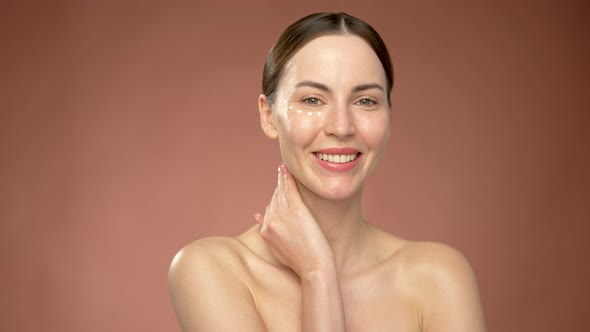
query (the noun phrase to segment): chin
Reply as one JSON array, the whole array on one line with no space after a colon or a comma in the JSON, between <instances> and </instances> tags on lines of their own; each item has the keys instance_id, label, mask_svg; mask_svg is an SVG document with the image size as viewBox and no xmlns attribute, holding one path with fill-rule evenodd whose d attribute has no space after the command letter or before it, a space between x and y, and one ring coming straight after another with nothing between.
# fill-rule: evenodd
<instances>
[{"instance_id":1,"label":"chin","mask_svg":"<svg viewBox=\"0 0 590 332\"><path fill-rule=\"evenodd\" d=\"M336 185L334 186L324 186L320 188L312 188L306 187L307 190L320 197L327 200L334 201L340 201L347 200L354 197L360 193L361 189L354 186L347 187L340 185Z\"/></svg>"},{"instance_id":2,"label":"chin","mask_svg":"<svg viewBox=\"0 0 590 332\"><path fill-rule=\"evenodd\" d=\"M354 193L352 194L345 194L341 195L335 194L325 195L321 197L325 199L325 200L337 202L335 201L346 201L350 199L355 196Z\"/></svg>"}]
</instances>

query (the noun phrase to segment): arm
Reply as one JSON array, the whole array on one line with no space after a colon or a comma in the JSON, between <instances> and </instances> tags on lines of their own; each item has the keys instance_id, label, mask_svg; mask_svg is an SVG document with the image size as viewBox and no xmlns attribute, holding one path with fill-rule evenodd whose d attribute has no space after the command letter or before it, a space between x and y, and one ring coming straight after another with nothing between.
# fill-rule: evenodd
<instances>
[{"instance_id":1,"label":"arm","mask_svg":"<svg viewBox=\"0 0 590 332\"><path fill-rule=\"evenodd\" d=\"M302 329L306 332L322 331L339 332L346 330L344 313L337 271L332 251L319 226L301 199L295 180L283 164L280 168L277 187L264 216L257 215L256 219L261 226L261 235L274 257L295 272L300 277L302 301Z\"/></svg>"},{"instance_id":2,"label":"arm","mask_svg":"<svg viewBox=\"0 0 590 332\"><path fill-rule=\"evenodd\" d=\"M237 255L221 243L222 239L204 239L195 242L181 250L174 259L169 269L169 290L173 306L182 330L186 332L207 331L267 331L258 313L253 299L248 287L241 279L240 261Z\"/></svg>"},{"instance_id":3,"label":"arm","mask_svg":"<svg viewBox=\"0 0 590 332\"><path fill-rule=\"evenodd\" d=\"M301 278L302 296L302 327L303 331L346 331L344 315L337 274L335 267L320 272L310 273Z\"/></svg>"}]
</instances>

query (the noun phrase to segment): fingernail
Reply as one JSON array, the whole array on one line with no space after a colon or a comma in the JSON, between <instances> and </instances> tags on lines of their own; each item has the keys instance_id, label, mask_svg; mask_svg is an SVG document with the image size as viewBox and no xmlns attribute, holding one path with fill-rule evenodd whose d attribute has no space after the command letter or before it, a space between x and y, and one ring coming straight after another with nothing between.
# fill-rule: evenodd
<instances>
[{"instance_id":1,"label":"fingernail","mask_svg":"<svg viewBox=\"0 0 590 332\"><path fill-rule=\"evenodd\" d=\"M278 168L278 172L281 173L285 173L285 171L286 169L284 164L282 163L281 163Z\"/></svg>"}]
</instances>

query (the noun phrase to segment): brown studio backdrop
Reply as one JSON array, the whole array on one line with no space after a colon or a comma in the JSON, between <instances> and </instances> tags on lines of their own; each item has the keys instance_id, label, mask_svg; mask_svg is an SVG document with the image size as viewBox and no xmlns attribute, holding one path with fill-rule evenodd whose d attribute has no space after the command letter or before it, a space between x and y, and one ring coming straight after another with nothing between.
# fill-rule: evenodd
<instances>
[{"instance_id":1,"label":"brown studio backdrop","mask_svg":"<svg viewBox=\"0 0 590 332\"><path fill-rule=\"evenodd\" d=\"M275 172L279 159L276 143L265 138L259 128L257 105L263 60L274 39L287 24L309 12L343 10L367 20L382 34L393 56L396 72L392 116L392 132L385 158L366 187L365 214L369 220L402 237L446 242L460 249L470 259L477 273L490 331L575 331L584 329L589 297L588 235L590 183L588 91L589 86L588 13L583 5L572 2L554 6L537 3L478 5L468 2L416 4L370 1L359 3L337 1L284 3L259 1L202 3L138 2L65 2L0 5L0 67L0 175L1 261L0 331L173 331L178 329L167 295L166 271L175 252L193 239L213 235L236 235L254 223L253 214L264 209L274 186Z\"/></svg>"}]
</instances>

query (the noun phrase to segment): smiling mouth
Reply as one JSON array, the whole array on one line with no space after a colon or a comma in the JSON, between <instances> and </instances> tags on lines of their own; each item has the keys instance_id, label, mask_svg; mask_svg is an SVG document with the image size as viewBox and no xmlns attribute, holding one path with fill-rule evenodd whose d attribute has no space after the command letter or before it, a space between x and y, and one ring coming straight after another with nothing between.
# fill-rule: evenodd
<instances>
[{"instance_id":1,"label":"smiling mouth","mask_svg":"<svg viewBox=\"0 0 590 332\"><path fill-rule=\"evenodd\" d=\"M316 152L315 154L320 160L333 163L348 163L353 161L357 158L360 153L346 154L328 154Z\"/></svg>"}]
</instances>

